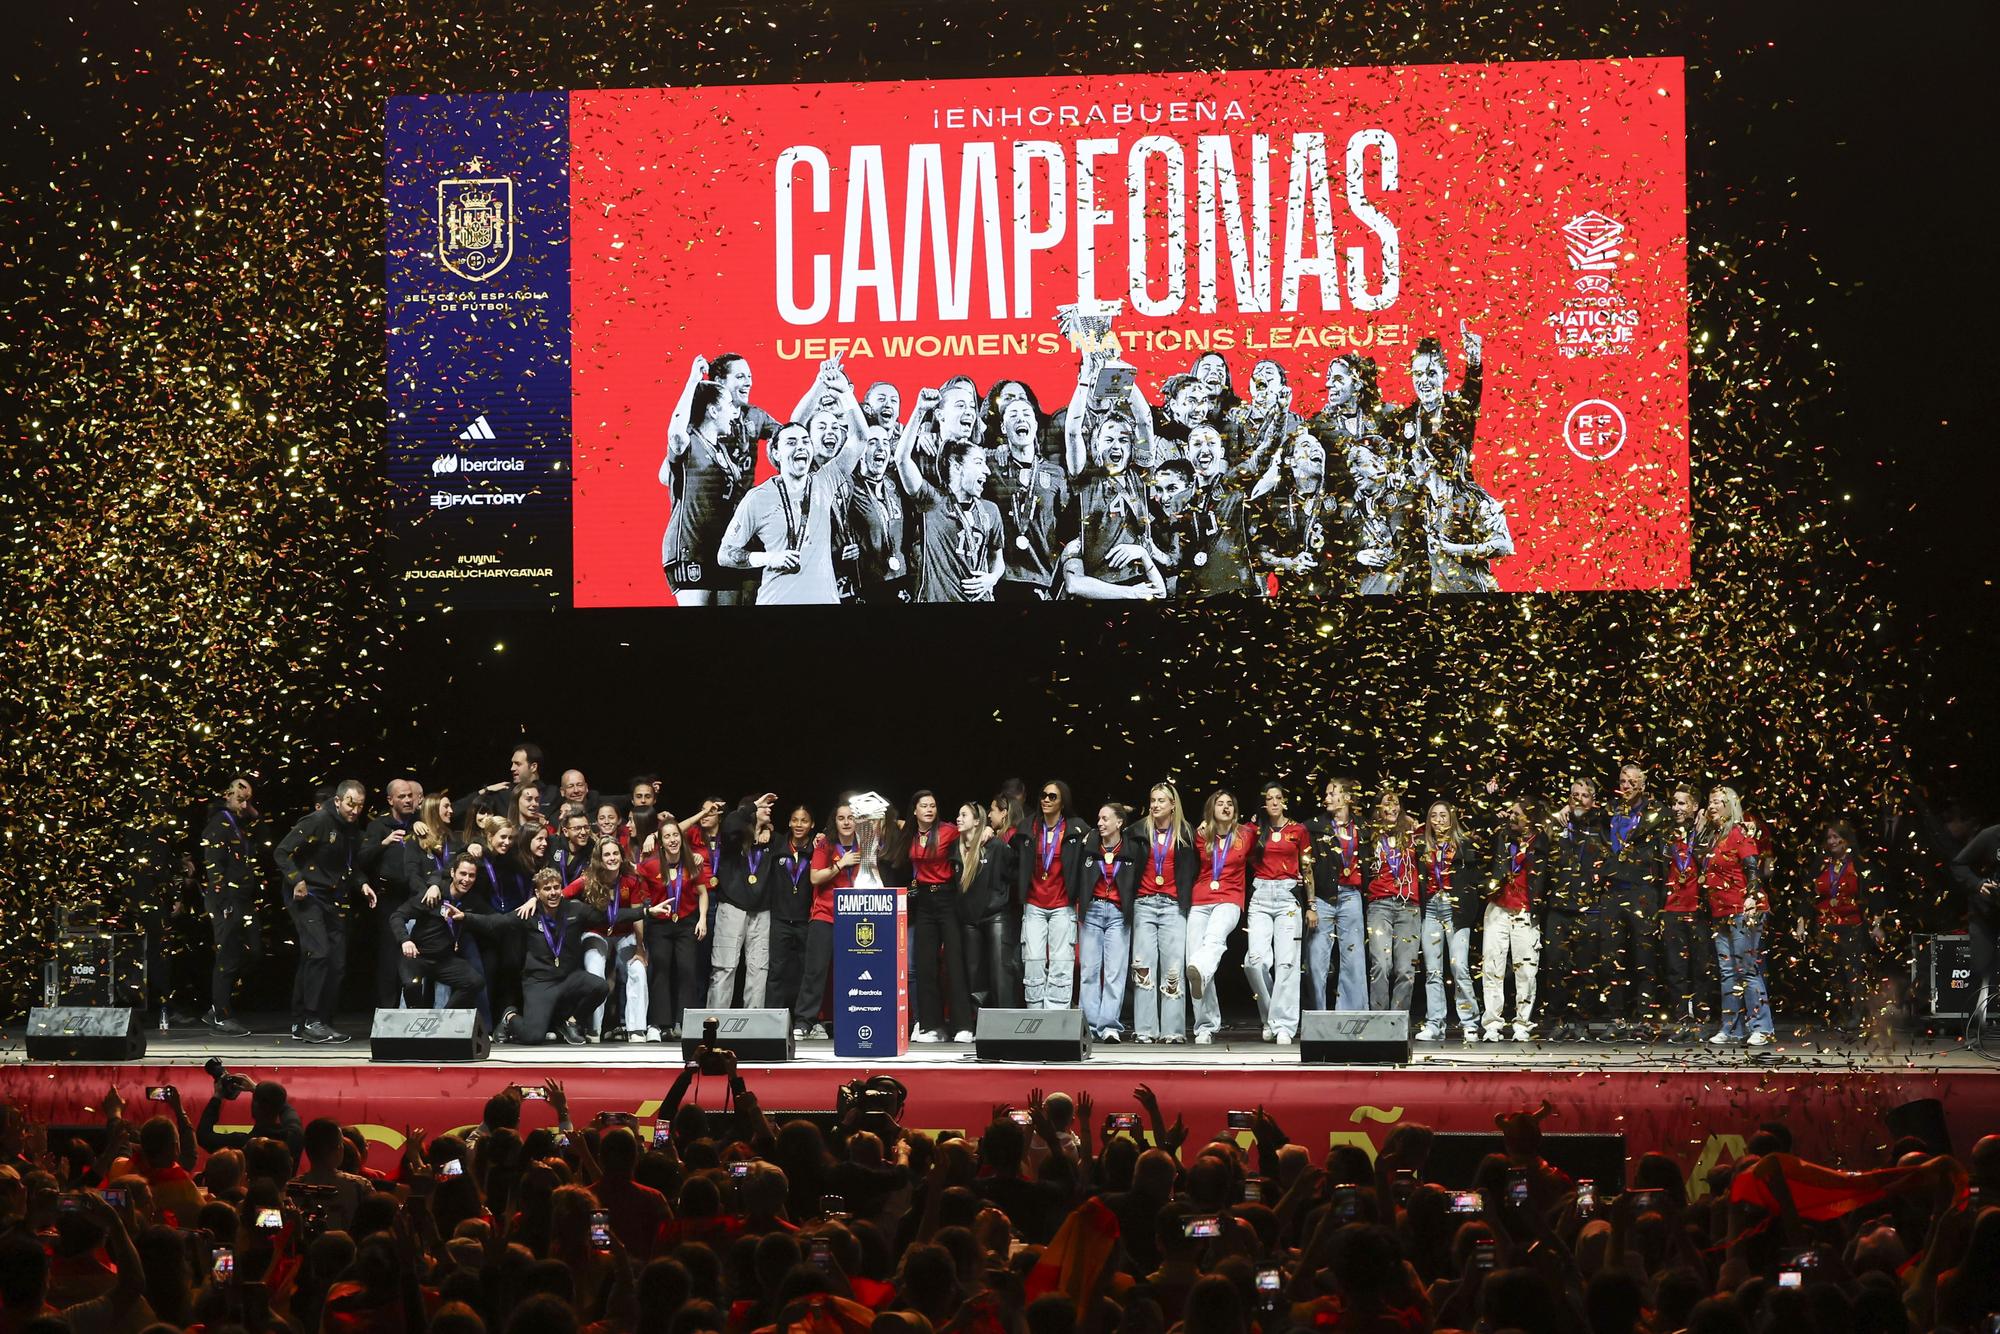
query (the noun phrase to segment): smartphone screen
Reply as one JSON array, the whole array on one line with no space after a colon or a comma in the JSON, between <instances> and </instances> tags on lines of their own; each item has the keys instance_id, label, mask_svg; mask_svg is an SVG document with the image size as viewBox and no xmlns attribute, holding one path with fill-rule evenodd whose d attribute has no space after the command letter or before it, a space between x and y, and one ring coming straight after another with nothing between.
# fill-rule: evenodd
<instances>
[{"instance_id":1,"label":"smartphone screen","mask_svg":"<svg viewBox=\"0 0 2000 1334\"><path fill-rule=\"evenodd\" d=\"M1184 1225L1184 1235L1189 1238L1213 1238L1220 1235L1220 1222L1218 1216L1209 1215L1186 1219Z\"/></svg>"},{"instance_id":2,"label":"smartphone screen","mask_svg":"<svg viewBox=\"0 0 2000 1334\"><path fill-rule=\"evenodd\" d=\"M462 1176L464 1172L464 1166L462 1160L456 1159L448 1159L439 1167L438 1172L439 1177L455 1177Z\"/></svg>"},{"instance_id":3,"label":"smartphone screen","mask_svg":"<svg viewBox=\"0 0 2000 1334\"><path fill-rule=\"evenodd\" d=\"M652 1141L657 1148L667 1146L671 1141L670 1123L664 1120L656 1121Z\"/></svg>"},{"instance_id":4,"label":"smartphone screen","mask_svg":"<svg viewBox=\"0 0 2000 1334\"><path fill-rule=\"evenodd\" d=\"M1016 1109L1009 1112L1009 1119L1019 1126L1027 1127L1032 1125L1033 1118L1030 1112Z\"/></svg>"},{"instance_id":5,"label":"smartphone screen","mask_svg":"<svg viewBox=\"0 0 2000 1334\"><path fill-rule=\"evenodd\" d=\"M1453 1192L1450 1198L1450 1213L1458 1215L1476 1215L1483 1212L1484 1203L1482 1195L1475 1191Z\"/></svg>"},{"instance_id":6,"label":"smartphone screen","mask_svg":"<svg viewBox=\"0 0 2000 1334\"><path fill-rule=\"evenodd\" d=\"M1274 1295L1281 1291L1283 1284L1283 1275L1280 1269L1265 1269L1258 1272L1256 1279L1256 1289L1261 1294Z\"/></svg>"},{"instance_id":7,"label":"smartphone screen","mask_svg":"<svg viewBox=\"0 0 2000 1334\"><path fill-rule=\"evenodd\" d=\"M1392 1190L1397 1203L1406 1203L1414 1193L1417 1184L1415 1171L1408 1169L1397 1169L1392 1176Z\"/></svg>"},{"instance_id":8,"label":"smartphone screen","mask_svg":"<svg viewBox=\"0 0 2000 1334\"><path fill-rule=\"evenodd\" d=\"M1595 1213L1597 1202L1595 1184L1588 1180L1581 1180L1577 1183L1576 1194L1576 1205L1579 1216L1588 1217Z\"/></svg>"},{"instance_id":9,"label":"smartphone screen","mask_svg":"<svg viewBox=\"0 0 2000 1334\"><path fill-rule=\"evenodd\" d=\"M1496 1247L1494 1242L1480 1242L1475 1245L1474 1258L1475 1265L1479 1270L1489 1272L1495 1268L1496 1260Z\"/></svg>"},{"instance_id":10,"label":"smartphone screen","mask_svg":"<svg viewBox=\"0 0 2000 1334\"><path fill-rule=\"evenodd\" d=\"M1332 1206L1336 1219L1344 1223L1354 1221L1360 1216L1358 1189L1352 1186L1341 1186L1335 1188L1332 1194Z\"/></svg>"},{"instance_id":11,"label":"smartphone screen","mask_svg":"<svg viewBox=\"0 0 2000 1334\"><path fill-rule=\"evenodd\" d=\"M823 1238L815 1238L810 1242L809 1255L811 1263L823 1271L831 1270L833 1262L830 1243Z\"/></svg>"},{"instance_id":12,"label":"smartphone screen","mask_svg":"<svg viewBox=\"0 0 2000 1334\"><path fill-rule=\"evenodd\" d=\"M548 1093L546 1089L541 1087L531 1087L523 1086L520 1090L520 1095L523 1101L548 1101Z\"/></svg>"},{"instance_id":13,"label":"smartphone screen","mask_svg":"<svg viewBox=\"0 0 2000 1334\"><path fill-rule=\"evenodd\" d=\"M1778 1276L1778 1283L1781 1288L1798 1288L1802 1286L1802 1273L1796 1269L1781 1270Z\"/></svg>"},{"instance_id":14,"label":"smartphone screen","mask_svg":"<svg viewBox=\"0 0 2000 1334\"><path fill-rule=\"evenodd\" d=\"M233 1277L234 1263L233 1251L227 1248L215 1248L212 1257L212 1271L215 1279L225 1281Z\"/></svg>"},{"instance_id":15,"label":"smartphone screen","mask_svg":"<svg viewBox=\"0 0 2000 1334\"><path fill-rule=\"evenodd\" d=\"M1232 1131L1250 1130L1253 1125L1253 1113L1246 1110L1229 1110L1227 1114L1226 1127Z\"/></svg>"},{"instance_id":16,"label":"smartphone screen","mask_svg":"<svg viewBox=\"0 0 2000 1334\"><path fill-rule=\"evenodd\" d=\"M1261 1181L1254 1179L1247 1179L1242 1184L1242 1203L1261 1203Z\"/></svg>"},{"instance_id":17,"label":"smartphone screen","mask_svg":"<svg viewBox=\"0 0 2000 1334\"><path fill-rule=\"evenodd\" d=\"M1113 1113L1109 1123L1113 1130L1128 1131L1137 1131L1140 1127L1140 1117L1136 1112Z\"/></svg>"},{"instance_id":18,"label":"smartphone screen","mask_svg":"<svg viewBox=\"0 0 2000 1334\"><path fill-rule=\"evenodd\" d=\"M593 1247L599 1249L607 1249L610 1244L609 1213L601 1210L591 1213L591 1239Z\"/></svg>"},{"instance_id":19,"label":"smartphone screen","mask_svg":"<svg viewBox=\"0 0 2000 1334\"><path fill-rule=\"evenodd\" d=\"M124 1208L127 1202L127 1194L124 1188L116 1187L103 1187L100 1193L106 1204L114 1208Z\"/></svg>"},{"instance_id":20,"label":"smartphone screen","mask_svg":"<svg viewBox=\"0 0 2000 1334\"><path fill-rule=\"evenodd\" d=\"M165 1102L169 1100L169 1086L149 1086L146 1090L146 1097L148 1101Z\"/></svg>"},{"instance_id":21,"label":"smartphone screen","mask_svg":"<svg viewBox=\"0 0 2000 1334\"><path fill-rule=\"evenodd\" d=\"M1507 1197L1510 1204L1525 1207L1530 1203L1529 1185L1525 1169L1509 1169L1507 1187Z\"/></svg>"},{"instance_id":22,"label":"smartphone screen","mask_svg":"<svg viewBox=\"0 0 2000 1334\"><path fill-rule=\"evenodd\" d=\"M839 1195L829 1194L822 1194L821 1199L822 1213L828 1217L841 1217L846 1215L846 1207L844 1197Z\"/></svg>"},{"instance_id":23,"label":"smartphone screen","mask_svg":"<svg viewBox=\"0 0 2000 1334\"><path fill-rule=\"evenodd\" d=\"M749 1175L751 1163L740 1161L730 1164L729 1174L732 1178L741 1179L745 1178Z\"/></svg>"},{"instance_id":24,"label":"smartphone screen","mask_svg":"<svg viewBox=\"0 0 2000 1334\"><path fill-rule=\"evenodd\" d=\"M257 1214L256 1227L261 1230L270 1231L282 1230L284 1223L281 1210L274 1208L261 1208Z\"/></svg>"}]
</instances>

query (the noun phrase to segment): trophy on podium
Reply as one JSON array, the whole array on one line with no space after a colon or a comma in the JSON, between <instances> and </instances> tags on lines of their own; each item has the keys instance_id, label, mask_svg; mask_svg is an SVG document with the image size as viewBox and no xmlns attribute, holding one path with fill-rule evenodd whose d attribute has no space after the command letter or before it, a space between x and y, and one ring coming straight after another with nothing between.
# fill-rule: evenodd
<instances>
[{"instance_id":1,"label":"trophy on podium","mask_svg":"<svg viewBox=\"0 0 2000 1334\"><path fill-rule=\"evenodd\" d=\"M877 793L867 792L850 797L848 804L855 823L857 846L860 859L853 878L855 888L882 888L883 884L877 864L882 822L888 811L888 801Z\"/></svg>"},{"instance_id":2,"label":"trophy on podium","mask_svg":"<svg viewBox=\"0 0 2000 1334\"><path fill-rule=\"evenodd\" d=\"M851 1058L875 1058L901 1055L906 1048L909 1028L908 999L907 899L903 890L885 888L878 864L878 853L889 804L880 794L868 792L851 796L846 803L854 820L858 860L851 887L837 890L834 895L834 1035L836 1055Z\"/></svg>"},{"instance_id":3,"label":"trophy on podium","mask_svg":"<svg viewBox=\"0 0 2000 1334\"><path fill-rule=\"evenodd\" d=\"M1090 401L1093 408L1102 409L1123 401L1134 383L1137 368L1122 358L1120 345L1112 330L1112 323L1122 309L1123 301L1094 299L1058 307L1056 318L1059 329L1082 355L1083 365L1078 382L1091 385Z\"/></svg>"}]
</instances>

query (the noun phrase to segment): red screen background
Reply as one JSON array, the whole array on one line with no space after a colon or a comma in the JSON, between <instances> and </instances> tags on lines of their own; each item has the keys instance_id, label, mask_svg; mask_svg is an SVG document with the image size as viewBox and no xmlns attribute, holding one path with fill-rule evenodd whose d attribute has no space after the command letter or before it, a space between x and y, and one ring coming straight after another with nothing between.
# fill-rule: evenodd
<instances>
[{"instance_id":1,"label":"red screen background","mask_svg":"<svg viewBox=\"0 0 2000 1334\"><path fill-rule=\"evenodd\" d=\"M925 297L915 323L881 323L867 291L852 322L791 326L779 316L774 258L775 162L788 145L813 144L832 161L831 208L820 226L799 226L796 251L840 256L849 146L882 146L892 253L901 247L908 144L943 144L945 213L956 235L959 143L998 143L1002 238L1009 239L1011 141L1117 138L1122 152L1099 159L1099 205L1117 216L1097 233L1097 295L1125 296L1124 152L1140 134L1170 134L1188 150L1189 297L1178 316L1140 317L1127 301L1116 331L1229 329L1271 344L1279 326L1343 329L1379 360L1385 401L1410 401L1409 350L1427 333L1445 343L1453 390L1463 374L1459 320L1484 336L1484 388L1473 471L1506 505L1517 553L1493 566L1504 591L1685 587L1689 577L1684 98L1680 60L1628 60L1041 79L573 92L571 98L575 605L672 606L658 558L670 500L658 479L669 419L694 355L744 354L755 373L752 401L782 420L813 380L824 351L808 356L805 338L869 339L876 355L846 355L857 393L878 378L899 386L906 416L917 389L966 372L985 390L1002 378L1029 382L1046 412L1064 405L1075 382L1076 353L888 359L883 336L1042 334L1076 293L1074 192L1065 242L1039 257L1032 318L991 320L976 245L969 319L938 323L924 251ZM1297 312L1238 312L1221 237L1219 310L1196 312L1195 136L1229 134L1249 210L1247 135L1272 135L1273 304L1282 276L1290 135L1325 132L1338 246L1367 245L1371 284L1379 274L1379 245L1345 208L1343 168L1348 135L1365 126L1388 130L1399 144L1399 190L1383 192L1371 161L1369 197L1396 221L1402 248L1401 296L1389 309L1362 313L1320 310L1317 279L1304 279ZM1637 324L1628 355L1562 357L1549 321L1579 296L1561 228L1595 210L1626 228L1610 281ZM1249 116L1215 123L937 128L942 109L1234 100ZM1250 364L1267 356L1285 365L1301 416L1320 408L1325 365L1348 345L1248 351L1227 354L1236 391L1247 397ZM1624 444L1606 461L1579 458L1563 437L1573 407L1593 398L1617 403L1627 423ZM1126 346L1148 399L1198 354ZM1163 290L1164 190L1149 191L1152 289ZM794 214L811 222L805 176L797 172Z\"/></svg>"}]
</instances>

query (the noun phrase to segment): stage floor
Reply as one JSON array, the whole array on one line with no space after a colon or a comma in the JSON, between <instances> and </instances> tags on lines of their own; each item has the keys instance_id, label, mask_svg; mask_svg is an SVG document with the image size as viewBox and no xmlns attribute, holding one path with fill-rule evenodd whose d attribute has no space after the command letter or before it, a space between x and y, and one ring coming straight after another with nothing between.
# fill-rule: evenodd
<instances>
[{"instance_id":1,"label":"stage floor","mask_svg":"<svg viewBox=\"0 0 2000 1334\"><path fill-rule=\"evenodd\" d=\"M2000 1043L1991 1061L1956 1039L1900 1033L1883 1040L1858 1040L1826 1030L1784 1035L1770 1048L1718 1047L1706 1043L1513 1042L1467 1045L1457 1040L1415 1043L1409 1066L1341 1066L1345 1068L1565 1071L1601 1070L1816 1069L1843 1073L1923 1071L2000 1071ZM290 1038L282 1019L251 1017L252 1035L227 1039L198 1026L148 1031L148 1063L199 1066L213 1055L229 1065L339 1066L369 1063L367 1029L355 1022L340 1025L353 1039L339 1044L313 1044ZM1207 1045L1094 1044L1087 1060L1050 1069L1228 1069L1300 1066L1299 1047L1261 1043L1247 1030ZM577 1047L558 1042L536 1046L494 1044L488 1064L555 1069L656 1070L680 1065L679 1043L601 1043ZM912 1044L904 1057L879 1063L883 1069L1009 1066L1014 1063L978 1062L969 1043ZM859 1062L836 1055L831 1040L797 1041L793 1065L847 1069ZM0 1061L24 1061L21 1028L0 1029Z\"/></svg>"}]
</instances>

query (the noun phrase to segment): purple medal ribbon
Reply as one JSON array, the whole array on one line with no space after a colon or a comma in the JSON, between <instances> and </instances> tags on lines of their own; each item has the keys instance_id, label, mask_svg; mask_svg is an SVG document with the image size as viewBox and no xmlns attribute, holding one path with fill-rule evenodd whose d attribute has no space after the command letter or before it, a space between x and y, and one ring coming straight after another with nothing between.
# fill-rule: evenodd
<instances>
[{"instance_id":1,"label":"purple medal ribbon","mask_svg":"<svg viewBox=\"0 0 2000 1334\"><path fill-rule=\"evenodd\" d=\"M560 963L562 948L566 940L568 922L566 918L557 917L561 925L559 930L552 933L550 927L551 918L544 912L538 919L538 926L556 961Z\"/></svg>"},{"instance_id":2,"label":"purple medal ribbon","mask_svg":"<svg viewBox=\"0 0 2000 1334\"><path fill-rule=\"evenodd\" d=\"M1219 882L1221 878L1223 868L1229 853L1235 842L1235 834L1233 830L1230 835L1222 841L1219 847L1213 852L1212 880Z\"/></svg>"},{"instance_id":3,"label":"purple medal ribbon","mask_svg":"<svg viewBox=\"0 0 2000 1334\"><path fill-rule=\"evenodd\" d=\"M1048 878L1059 850L1063 832L1061 827L1051 828L1044 823L1039 823L1040 863L1043 877Z\"/></svg>"},{"instance_id":4,"label":"purple medal ribbon","mask_svg":"<svg viewBox=\"0 0 2000 1334\"><path fill-rule=\"evenodd\" d=\"M1166 856L1172 845L1172 831L1164 831L1156 834L1154 841L1153 860L1156 881L1163 881Z\"/></svg>"}]
</instances>

